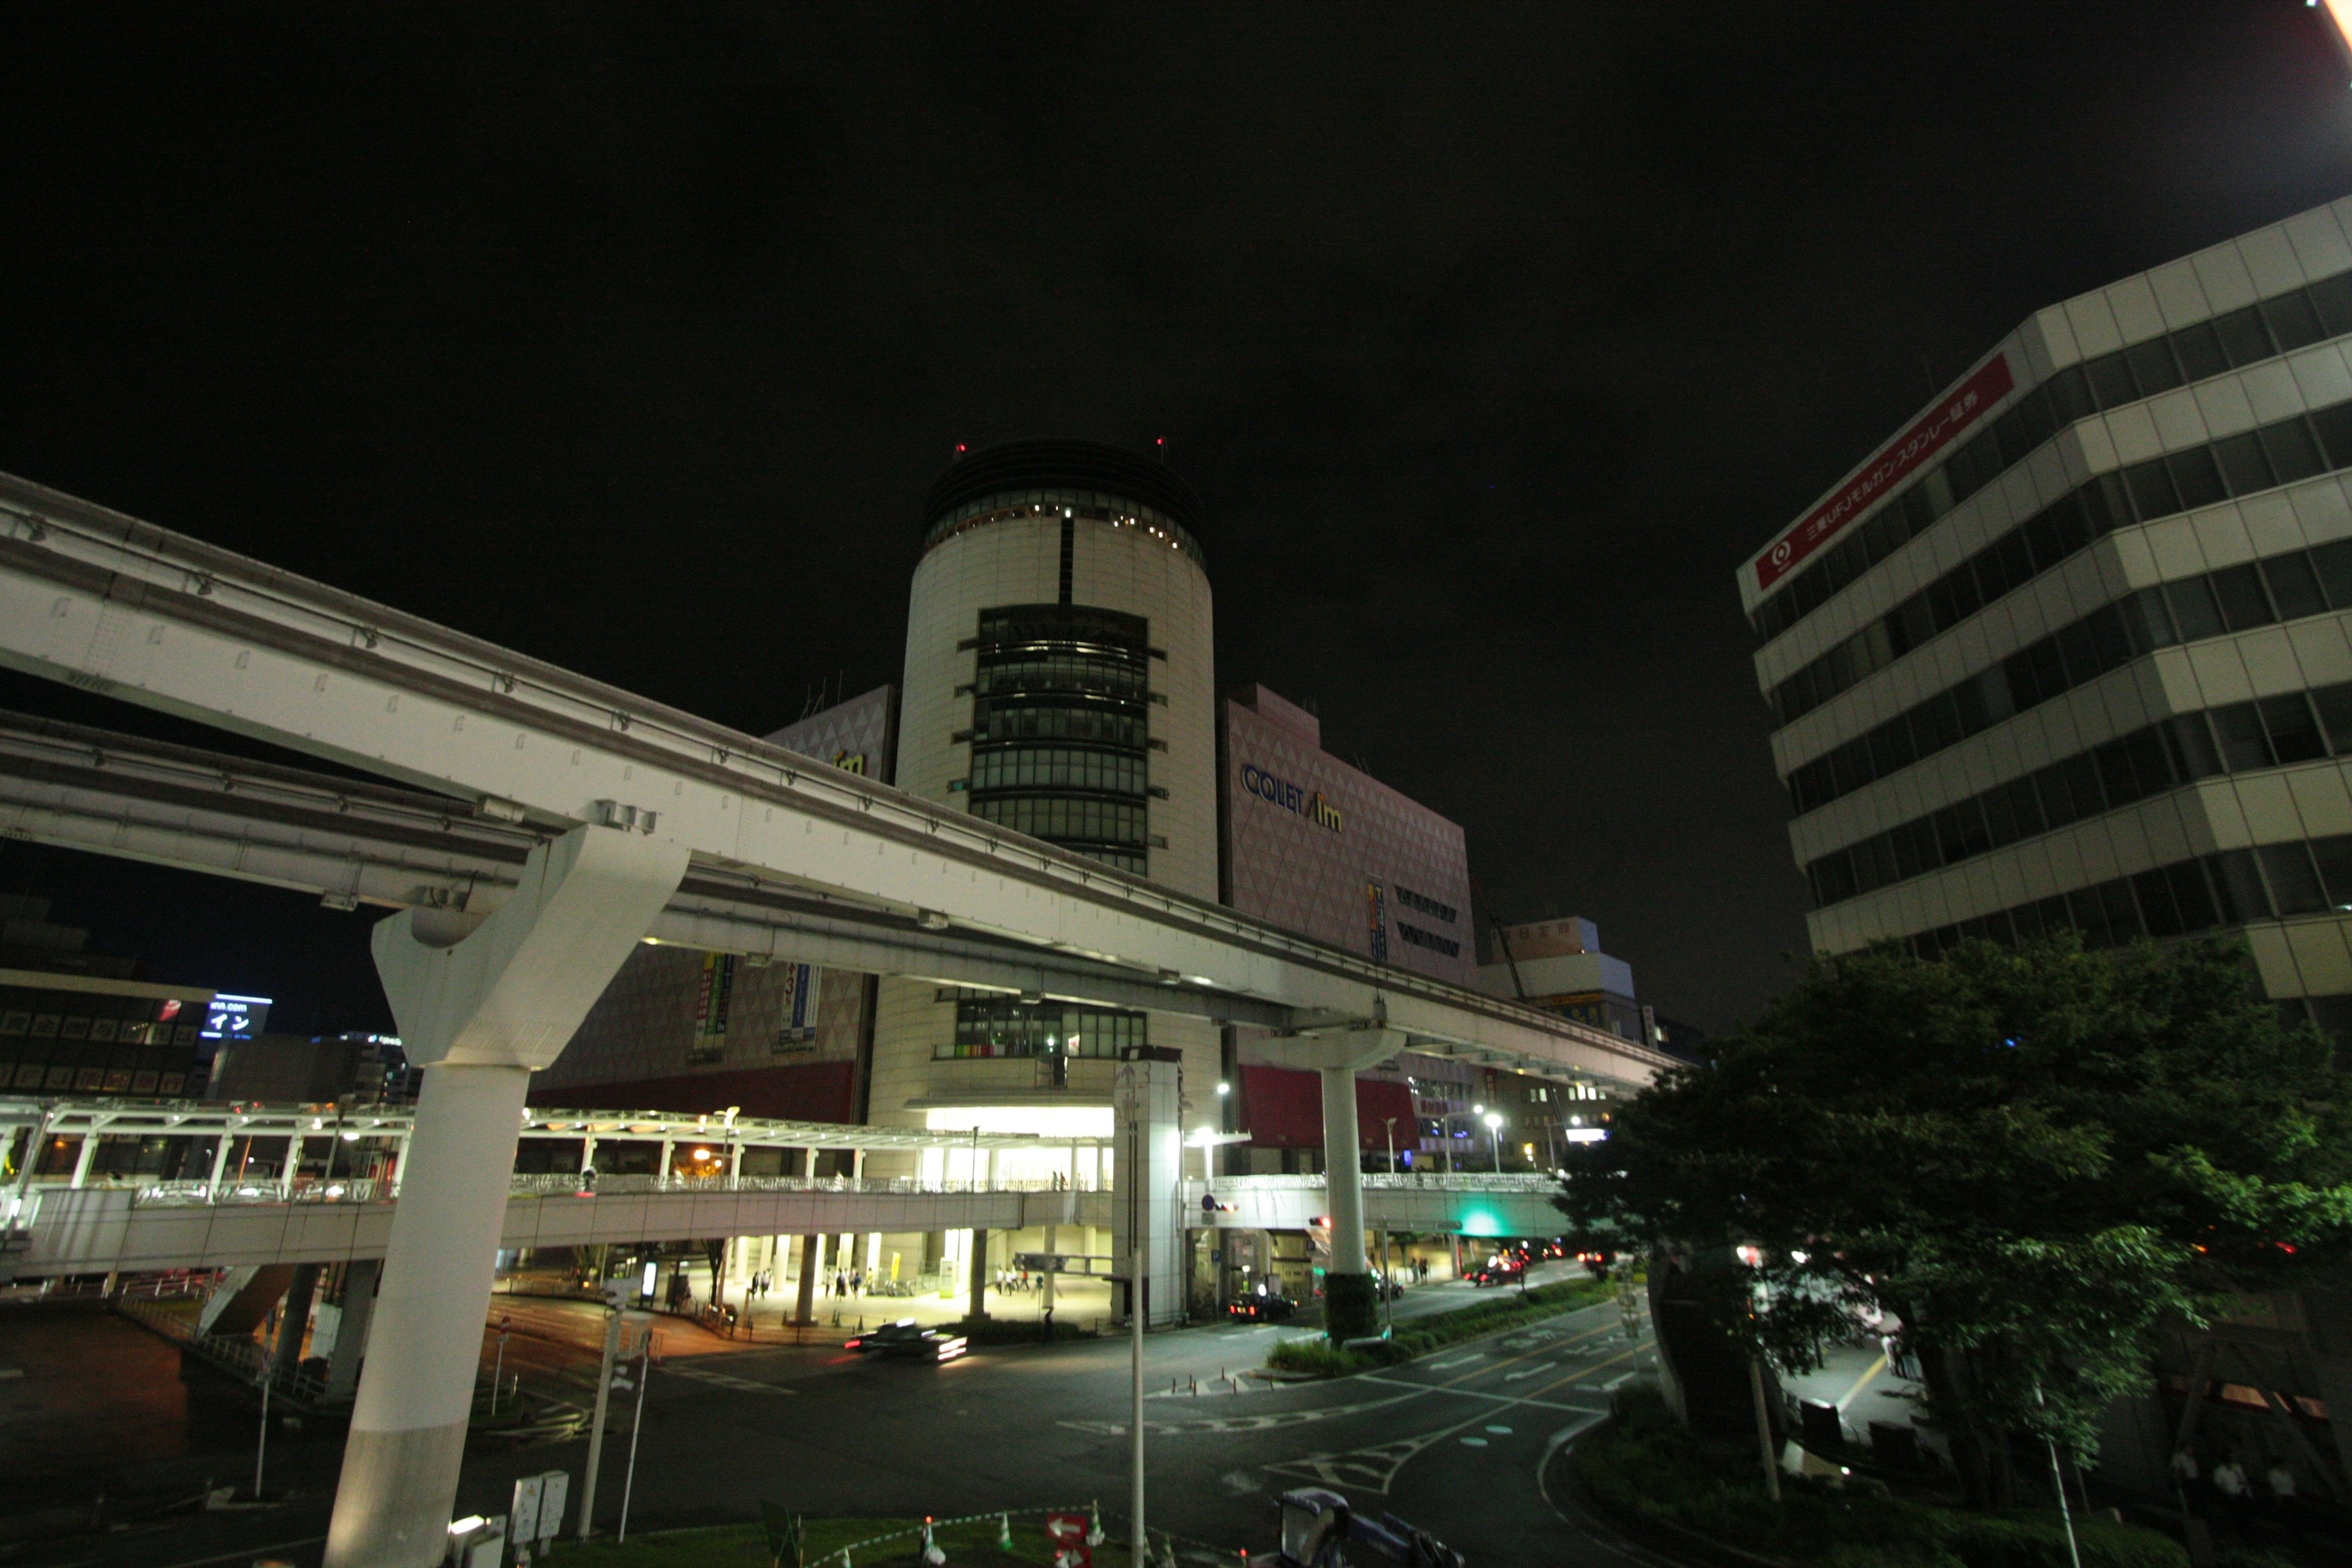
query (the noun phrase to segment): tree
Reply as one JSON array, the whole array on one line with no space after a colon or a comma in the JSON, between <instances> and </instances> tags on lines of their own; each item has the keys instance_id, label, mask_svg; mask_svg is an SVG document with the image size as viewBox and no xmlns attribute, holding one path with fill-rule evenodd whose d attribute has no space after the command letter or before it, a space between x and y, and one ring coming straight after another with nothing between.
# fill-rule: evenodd
<instances>
[{"instance_id":1,"label":"tree","mask_svg":"<svg viewBox=\"0 0 2352 1568\"><path fill-rule=\"evenodd\" d=\"M1890 946L1821 960L1703 1065L1676 1069L1617 1112L1609 1140L1571 1150L1559 1205L1585 1237L1690 1247L1754 1247L1762 1260L1744 1271L1759 1304L1733 1331L1784 1365L1808 1365L1861 1305L1898 1315L1972 1503L2004 1507L2012 1498L2006 1435L2050 1436L2079 1459L2095 1455L2099 1415L2116 1396L2146 1386L2157 1331L2170 1319L2202 1326L2229 1298L2352 1254L2352 1089L2325 1037L2307 1026L2289 1026L2250 990L2243 952L2221 942L2084 952L2072 932L2014 951L1972 942L1933 963Z\"/></svg>"}]
</instances>

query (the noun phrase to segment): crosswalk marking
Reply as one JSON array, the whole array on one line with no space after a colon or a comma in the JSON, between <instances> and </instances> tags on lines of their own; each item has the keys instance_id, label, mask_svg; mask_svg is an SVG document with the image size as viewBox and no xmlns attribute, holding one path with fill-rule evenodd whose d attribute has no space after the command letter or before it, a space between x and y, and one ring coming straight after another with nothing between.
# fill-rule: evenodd
<instances>
[{"instance_id":1,"label":"crosswalk marking","mask_svg":"<svg viewBox=\"0 0 2352 1568\"><path fill-rule=\"evenodd\" d=\"M686 1378L710 1385L734 1390L788 1395L795 1394L799 1391L775 1384L672 1362L663 1365L661 1370L670 1375Z\"/></svg>"}]
</instances>

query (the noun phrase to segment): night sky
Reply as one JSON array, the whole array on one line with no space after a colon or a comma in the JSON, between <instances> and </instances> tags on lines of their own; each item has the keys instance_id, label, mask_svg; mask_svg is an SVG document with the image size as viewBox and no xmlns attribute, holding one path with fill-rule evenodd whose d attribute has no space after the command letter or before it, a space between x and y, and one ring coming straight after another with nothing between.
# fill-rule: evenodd
<instances>
[{"instance_id":1,"label":"night sky","mask_svg":"<svg viewBox=\"0 0 2352 1568\"><path fill-rule=\"evenodd\" d=\"M1328 749L1465 825L1481 916L1588 915L1663 1012L1726 1027L1792 976L1803 911L1732 570L2031 310L2352 190L2352 93L2318 16L2295 0L2189 5L919 6L9 6L0 23L8 84L0 138L0 467L757 732L794 718L820 685L853 693L898 676L921 493L958 444L1058 434L1168 448L1207 499L1222 683L1258 680L1319 710ZM359 916L292 897L5 843L0 891L40 893L154 976L278 995L280 1025L309 1030L383 1025ZM185 738L147 716L10 677L0 703Z\"/></svg>"}]
</instances>

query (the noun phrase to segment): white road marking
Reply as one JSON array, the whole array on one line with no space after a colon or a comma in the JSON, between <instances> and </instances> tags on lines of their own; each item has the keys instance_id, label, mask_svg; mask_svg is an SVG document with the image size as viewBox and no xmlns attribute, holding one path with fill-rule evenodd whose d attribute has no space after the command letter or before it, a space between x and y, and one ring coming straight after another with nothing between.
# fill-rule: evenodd
<instances>
[{"instance_id":1,"label":"white road marking","mask_svg":"<svg viewBox=\"0 0 2352 1568\"><path fill-rule=\"evenodd\" d=\"M1507 1373L1504 1381L1517 1381L1538 1375L1556 1367L1559 1363L1555 1362L1541 1362L1517 1372Z\"/></svg>"},{"instance_id":2,"label":"white road marking","mask_svg":"<svg viewBox=\"0 0 2352 1568\"><path fill-rule=\"evenodd\" d=\"M665 1364L663 1370L671 1375L682 1377L716 1386L735 1390L789 1395L797 1394L797 1390L722 1373L684 1365L674 1361Z\"/></svg>"},{"instance_id":3,"label":"white road marking","mask_svg":"<svg viewBox=\"0 0 2352 1568\"><path fill-rule=\"evenodd\" d=\"M1471 1436L1465 1436L1459 1439L1461 1445L1475 1447L1483 1447L1488 1446L1488 1441L1486 1437Z\"/></svg>"},{"instance_id":4,"label":"white road marking","mask_svg":"<svg viewBox=\"0 0 2352 1568\"><path fill-rule=\"evenodd\" d=\"M1486 1358L1483 1352L1452 1358L1444 1361L1425 1363L1422 1363L1429 1370L1444 1370L1472 1363Z\"/></svg>"},{"instance_id":5,"label":"white road marking","mask_svg":"<svg viewBox=\"0 0 2352 1568\"><path fill-rule=\"evenodd\" d=\"M1487 1433L1495 1435L1511 1435L1513 1431L1512 1426L1498 1425L1488 1425L1484 1428Z\"/></svg>"}]
</instances>

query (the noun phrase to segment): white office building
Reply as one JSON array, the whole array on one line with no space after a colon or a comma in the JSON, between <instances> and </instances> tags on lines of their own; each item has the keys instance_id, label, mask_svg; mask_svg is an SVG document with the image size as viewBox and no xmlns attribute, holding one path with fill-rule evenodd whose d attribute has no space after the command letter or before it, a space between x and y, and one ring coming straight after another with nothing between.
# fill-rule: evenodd
<instances>
[{"instance_id":1,"label":"white office building","mask_svg":"<svg viewBox=\"0 0 2352 1568\"><path fill-rule=\"evenodd\" d=\"M1930 955L1970 936L2009 942L2071 925L2095 943L2225 930L2242 933L2270 996L2336 1030L2352 1021L2352 197L2035 312L1740 568L1739 589L1761 642L1755 669L1778 718L1774 762L1792 797L1791 847L1812 890L1811 944L1827 952L1901 938Z\"/></svg>"}]
</instances>

